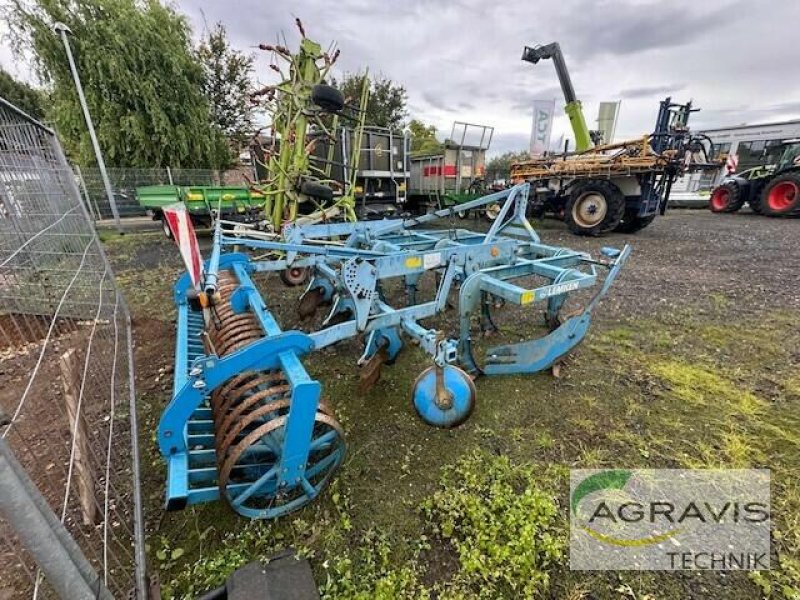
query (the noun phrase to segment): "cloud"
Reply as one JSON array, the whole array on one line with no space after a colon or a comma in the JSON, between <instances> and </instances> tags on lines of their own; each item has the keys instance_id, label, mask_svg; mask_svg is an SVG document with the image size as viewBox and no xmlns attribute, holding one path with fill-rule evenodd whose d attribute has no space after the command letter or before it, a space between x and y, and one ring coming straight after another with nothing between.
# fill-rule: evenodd
<instances>
[{"instance_id":1,"label":"cloud","mask_svg":"<svg viewBox=\"0 0 800 600\"><path fill-rule=\"evenodd\" d=\"M186 14L197 36L205 23L223 22L235 47L255 53L258 78L263 84L272 81L268 55L253 48L260 42L284 41L294 49L300 40L293 19L302 18L307 35L326 47L335 40L342 53L333 75L369 68L371 73L380 73L407 88L410 116L434 125L440 132L449 132L455 119L495 126L491 154L528 146L532 99L548 97L557 99L553 137L572 134L563 110L563 98L551 60L534 65L520 61L523 46L559 41L590 127L594 127L598 101L623 99L617 137L638 136L652 129L661 96L672 94L675 101L691 100L704 111L692 115L691 127L783 120L800 115L800 80L790 77L798 71L796 53L787 51L786 40L794 40L800 16L798 0L771 0L768 10L757 10L740 0L704 3L693 0L539 0L508 0L488 6L484 0L376 2L372 0L247 0L177 0L176 9ZM10 66L0 47L0 64Z\"/></svg>"},{"instance_id":2,"label":"cloud","mask_svg":"<svg viewBox=\"0 0 800 600\"><path fill-rule=\"evenodd\" d=\"M619 94L621 98L625 99L644 98L648 98L656 96L662 96L680 91L686 88L686 84L674 84L670 85L641 87L630 88L622 90Z\"/></svg>"},{"instance_id":3,"label":"cloud","mask_svg":"<svg viewBox=\"0 0 800 600\"><path fill-rule=\"evenodd\" d=\"M741 15L740 9L749 6L742 0L710 10L703 10L703 4L696 3L686 11L671 2L626 2L605 0L583 4L567 22L566 32L570 41L570 47L576 56L582 59L602 53L616 55L627 55L654 49L664 49L691 43L701 36L709 36Z\"/></svg>"}]
</instances>

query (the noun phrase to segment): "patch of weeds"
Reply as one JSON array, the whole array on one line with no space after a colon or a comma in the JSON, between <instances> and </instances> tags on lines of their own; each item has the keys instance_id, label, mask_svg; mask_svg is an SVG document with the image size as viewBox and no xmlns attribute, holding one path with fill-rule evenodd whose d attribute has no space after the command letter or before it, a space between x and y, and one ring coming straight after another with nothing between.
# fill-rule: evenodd
<instances>
[{"instance_id":1,"label":"patch of weeds","mask_svg":"<svg viewBox=\"0 0 800 600\"><path fill-rule=\"evenodd\" d=\"M220 586L233 571L253 560L265 560L279 551L283 544L283 535L276 535L271 523L260 521L252 521L237 531L229 531L214 548L210 553L201 556L193 563L182 568L172 580L162 586L162 597L173 598L193 598L209 590ZM168 569L174 566L174 559L168 565L162 564L162 569ZM171 557L169 546L163 548L165 556ZM203 535L208 535L209 528L201 535L200 542L204 541Z\"/></svg>"},{"instance_id":2,"label":"patch of weeds","mask_svg":"<svg viewBox=\"0 0 800 600\"><path fill-rule=\"evenodd\" d=\"M749 574L751 579L760 587L764 597L772 599L800 600L800 486L793 480L787 484L779 499L773 499L772 515L780 515L781 521L773 526L773 546L774 552L770 571L757 571Z\"/></svg>"},{"instance_id":3,"label":"patch of weeds","mask_svg":"<svg viewBox=\"0 0 800 600\"><path fill-rule=\"evenodd\" d=\"M528 465L513 465L507 457L492 455L483 451L476 451L463 458L455 465L445 468L437 491L422 503L421 509L429 529L439 538L447 542L457 555L460 567L452 582L451 594L460 589L461 597L472 596L490 598L520 597L531 598L542 595L549 585L550 577L548 570L562 562L567 541L565 521L555 498L552 481L542 480L548 473Z\"/></svg>"},{"instance_id":4,"label":"patch of weeds","mask_svg":"<svg viewBox=\"0 0 800 600\"><path fill-rule=\"evenodd\" d=\"M535 443L537 447L544 450L551 449L555 446L555 440L549 432L545 431L541 431L536 435Z\"/></svg>"},{"instance_id":5,"label":"patch of weeds","mask_svg":"<svg viewBox=\"0 0 800 600\"><path fill-rule=\"evenodd\" d=\"M783 382L783 387L785 391L788 395L800 398L800 374L796 374L791 376Z\"/></svg>"},{"instance_id":6,"label":"patch of weeds","mask_svg":"<svg viewBox=\"0 0 800 600\"><path fill-rule=\"evenodd\" d=\"M725 310L729 306L730 302L727 296L721 293L713 293L709 295L709 300L714 310L720 312Z\"/></svg>"},{"instance_id":7,"label":"patch of weeds","mask_svg":"<svg viewBox=\"0 0 800 600\"><path fill-rule=\"evenodd\" d=\"M421 583L416 559L395 567L392 545L387 535L371 529L366 531L359 541L355 551L351 554L339 554L332 560L325 561L323 565L325 581L320 582L320 593L323 598L332 600L337 599L356 600L423 599L430 598L430 593ZM427 546L423 538L415 550L415 559Z\"/></svg>"},{"instance_id":8,"label":"patch of weeds","mask_svg":"<svg viewBox=\"0 0 800 600\"><path fill-rule=\"evenodd\" d=\"M742 415L749 416L754 414L764 405L763 401L747 390L741 390L733 382L713 371L708 367L689 364L685 362L676 360L666 360L657 362L651 366L652 372L667 382L670 386L673 393L681 399L693 405L700 406L718 406L726 408Z\"/></svg>"}]
</instances>

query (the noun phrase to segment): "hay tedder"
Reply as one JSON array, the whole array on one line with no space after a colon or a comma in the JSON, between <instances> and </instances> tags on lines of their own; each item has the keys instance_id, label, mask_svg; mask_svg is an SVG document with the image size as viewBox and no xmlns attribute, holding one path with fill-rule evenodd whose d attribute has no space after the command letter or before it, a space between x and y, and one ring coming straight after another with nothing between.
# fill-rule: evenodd
<instances>
[{"instance_id":1,"label":"hay tedder","mask_svg":"<svg viewBox=\"0 0 800 600\"><path fill-rule=\"evenodd\" d=\"M461 211L502 203L502 210L488 232L430 228L434 220L454 214L455 207L412 219L284 226L282 238L249 225L226 231L224 221L217 222L210 257L193 277L188 271L173 286L178 315L173 397L161 416L157 440L168 467L167 508L176 508L223 498L242 516L271 519L291 512L318 497L345 455L344 433L330 404L322 399L322 385L303 367L304 356L349 338L363 339L362 382L374 383L383 364L396 360L406 338L419 345L430 357L432 364L417 377L410 394L416 413L429 425L448 428L464 423L476 404L475 376L533 373L553 367L585 337L595 307L618 275L631 249L603 248L600 257L544 244L525 218L530 186L526 183L457 206ZM544 336L492 347L482 357L472 331L477 322L483 331L493 328L492 313L502 307L528 312L535 305L544 308ZM307 268L310 280L296 307L301 320L320 323L305 330L283 330L267 307L270 287L259 284L266 273ZM443 314L450 303L457 310L455 336L423 323ZM564 304L573 293L585 298L579 307ZM325 320L313 318L322 305L329 306ZM391 285L406 299L392 304Z\"/></svg>"}]
</instances>

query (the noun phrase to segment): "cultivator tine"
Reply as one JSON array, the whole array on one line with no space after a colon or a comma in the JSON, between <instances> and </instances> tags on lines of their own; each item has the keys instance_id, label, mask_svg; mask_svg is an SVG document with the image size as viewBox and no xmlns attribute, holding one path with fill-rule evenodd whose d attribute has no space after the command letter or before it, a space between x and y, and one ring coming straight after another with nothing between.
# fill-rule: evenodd
<instances>
[{"instance_id":1,"label":"cultivator tine","mask_svg":"<svg viewBox=\"0 0 800 600\"><path fill-rule=\"evenodd\" d=\"M325 296L323 288L314 288L305 292L299 300L297 309L298 315L301 320L306 320L314 315L319 307L324 303Z\"/></svg>"},{"instance_id":2,"label":"cultivator tine","mask_svg":"<svg viewBox=\"0 0 800 600\"><path fill-rule=\"evenodd\" d=\"M383 365L389 360L389 354L386 347L382 347L377 351L361 366L360 375L359 391L362 393L368 392L380 378Z\"/></svg>"}]
</instances>

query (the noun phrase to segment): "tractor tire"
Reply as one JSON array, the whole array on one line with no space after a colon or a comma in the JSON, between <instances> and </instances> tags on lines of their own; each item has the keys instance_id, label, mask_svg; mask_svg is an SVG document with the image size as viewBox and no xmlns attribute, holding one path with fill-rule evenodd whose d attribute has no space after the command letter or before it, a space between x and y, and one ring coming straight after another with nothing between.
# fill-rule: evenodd
<instances>
[{"instance_id":1,"label":"tractor tire","mask_svg":"<svg viewBox=\"0 0 800 600\"><path fill-rule=\"evenodd\" d=\"M317 84L312 87L311 98L312 102L325 111L332 113L337 113L343 110L345 104L345 100L341 91L331 86L323 84Z\"/></svg>"},{"instance_id":2,"label":"tractor tire","mask_svg":"<svg viewBox=\"0 0 800 600\"><path fill-rule=\"evenodd\" d=\"M767 183L761 195L761 210L764 215L774 217L793 217L800 216L800 171L789 171L775 177Z\"/></svg>"},{"instance_id":3,"label":"tractor tire","mask_svg":"<svg viewBox=\"0 0 800 600\"><path fill-rule=\"evenodd\" d=\"M763 214L761 202L761 197L765 186L767 182L766 180L757 181L750 184L753 186L748 203L752 212L759 215Z\"/></svg>"},{"instance_id":4,"label":"tractor tire","mask_svg":"<svg viewBox=\"0 0 800 600\"><path fill-rule=\"evenodd\" d=\"M333 199L333 190L329 187L313 181L305 181L301 184L300 193L316 199L322 203L330 203Z\"/></svg>"},{"instance_id":5,"label":"tractor tire","mask_svg":"<svg viewBox=\"0 0 800 600\"><path fill-rule=\"evenodd\" d=\"M744 199L741 192L741 188L734 182L727 182L716 187L712 192L709 201L709 209L715 213L732 213L738 211L744 203Z\"/></svg>"},{"instance_id":6,"label":"tractor tire","mask_svg":"<svg viewBox=\"0 0 800 600\"><path fill-rule=\"evenodd\" d=\"M502 208L499 203L492 203L485 208L483 212L486 219L490 222L494 222L500 214Z\"/></svg>"},{"instance_id":7,"label":"tractor tire","mask_svg":"<svg viewBox=\"0 0 800 600\"><path fill-rule=\"evenodd\" d=\"M578 183L574 186L566 203L564 213L564 220L568 228L576 235L595 236L614 229L620 224L625 210L625 200L624 196L617 186L606 180L589 180Z\"/></svg>"},{"instance_id":8,"label":"tractor tire","mask_svg":"<svg viewBox=\"0 0 800 600\"><path fill-rule=\"evenodd\" d=\"M656 214L654 214L644 217L640 217L638 214L638 209L626 209L622 220L614 230L615 232L626 233L635 233L647 227L654 221Z\"/></svg>"}]
</instances>

